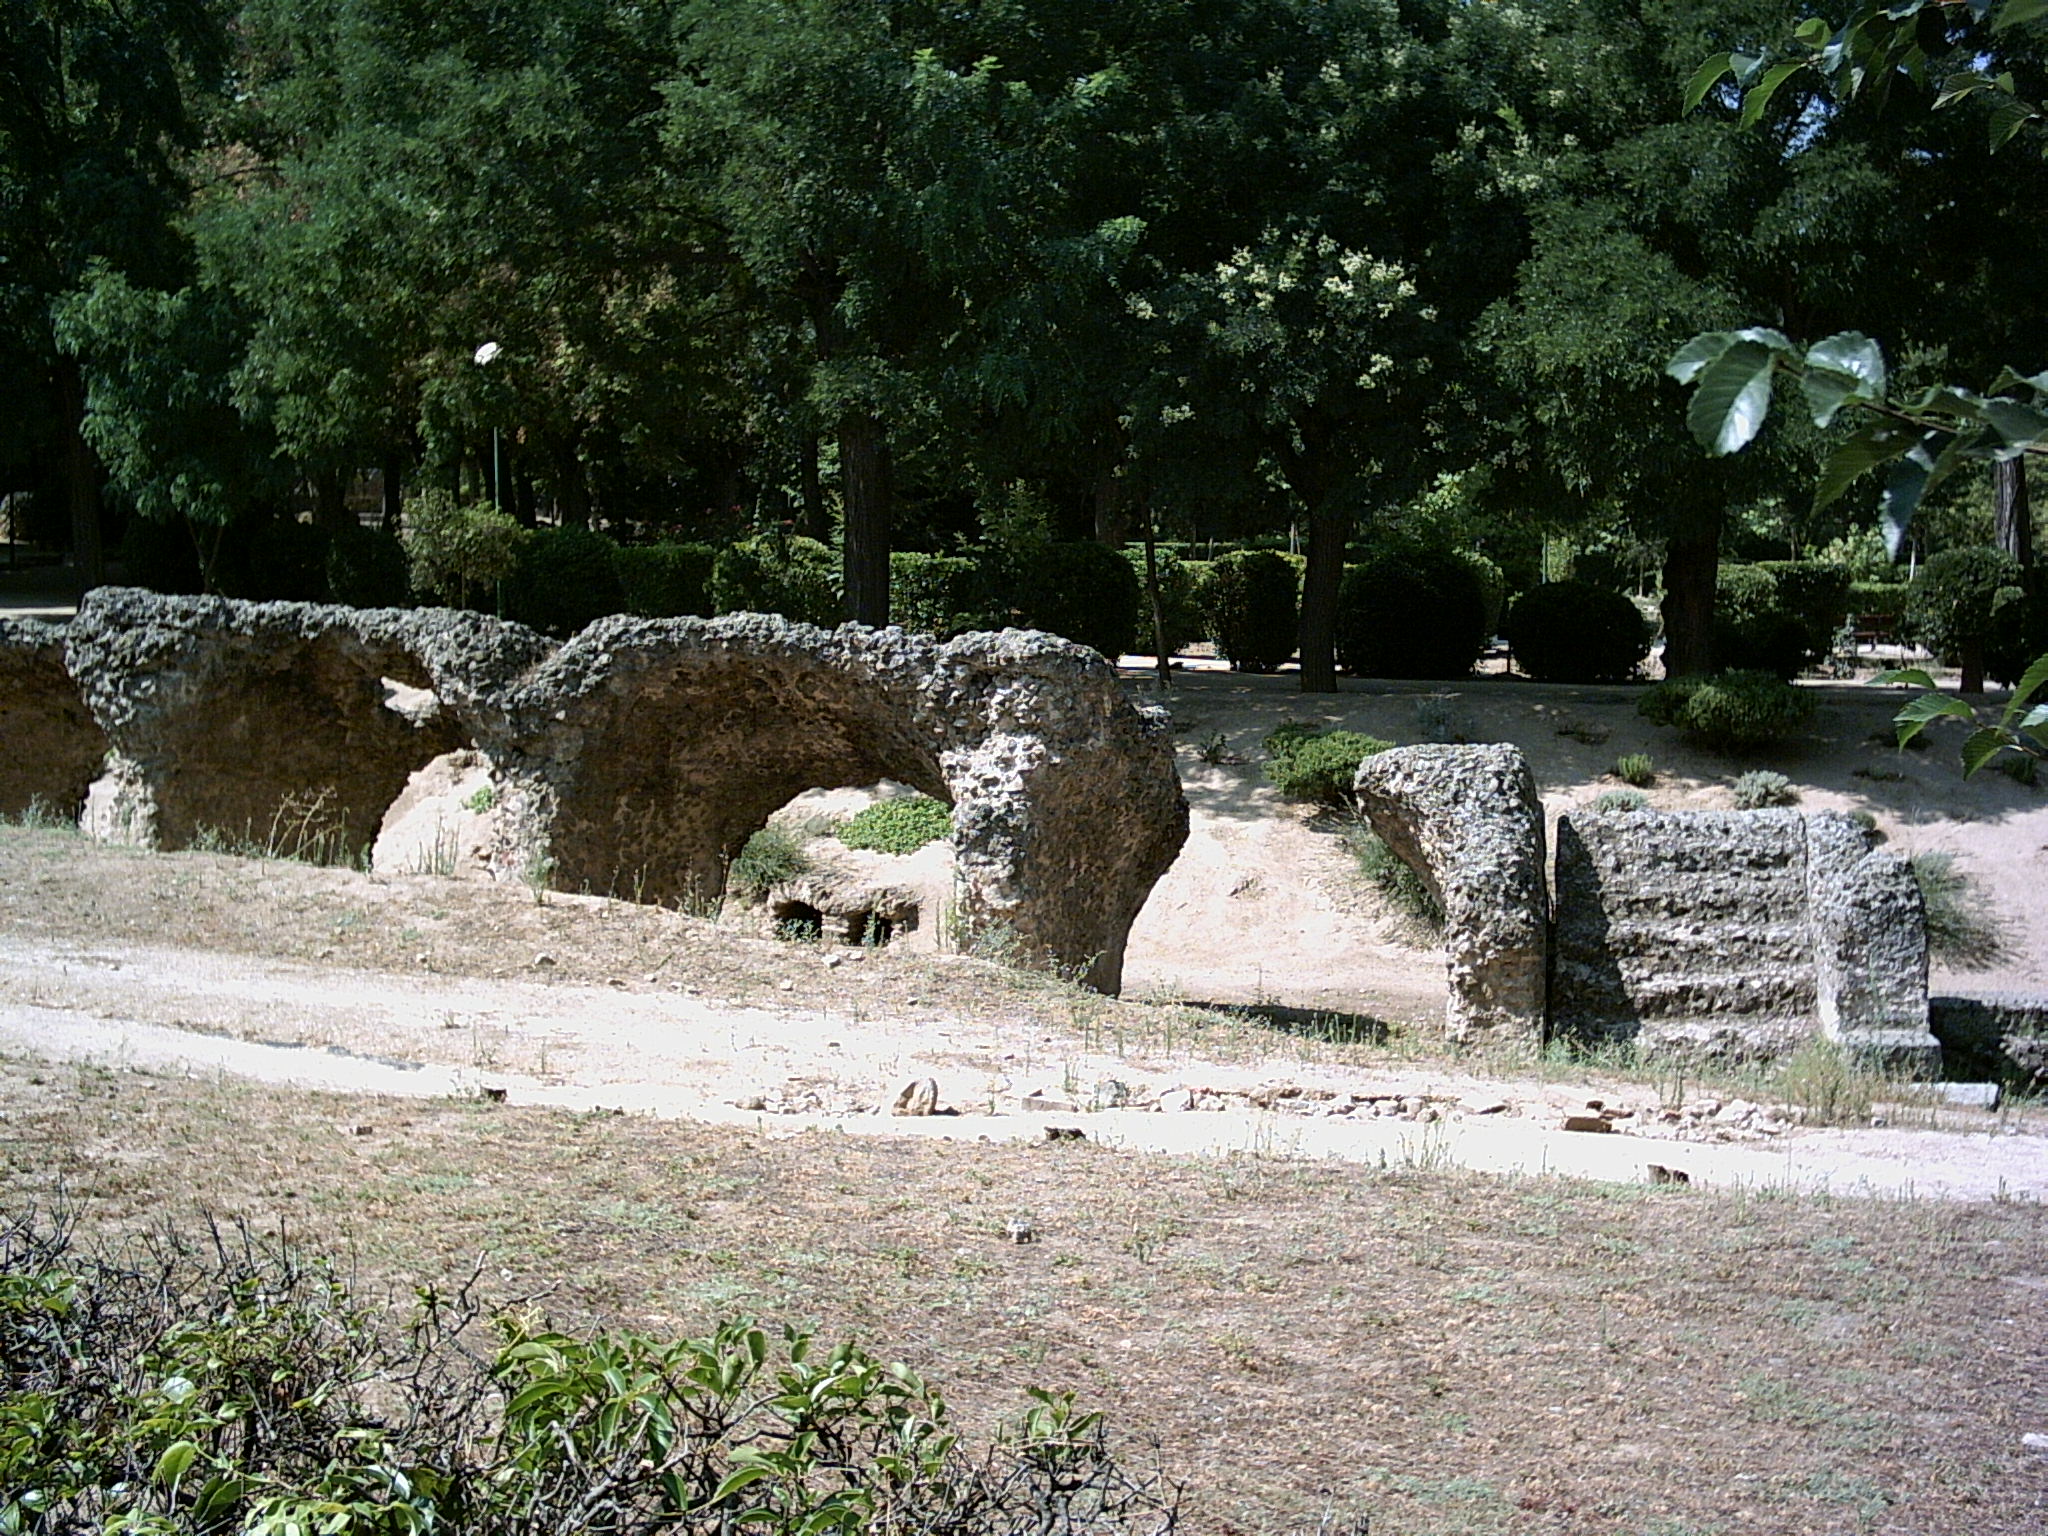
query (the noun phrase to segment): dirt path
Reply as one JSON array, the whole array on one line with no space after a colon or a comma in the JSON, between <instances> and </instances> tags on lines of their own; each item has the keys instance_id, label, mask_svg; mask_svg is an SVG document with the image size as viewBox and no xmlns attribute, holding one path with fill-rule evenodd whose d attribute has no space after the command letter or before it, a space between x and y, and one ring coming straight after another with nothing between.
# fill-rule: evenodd
<instances>
[{"instance_id":1,"label":"dirt path","mask_svg":"<svg viewBox=\"0 0 2048 1536\"><path fill-rule=\"evenodd\" d=\"M853 1134L995 1140L1040 1139L1049 1126L1076 1127L1098 1142L1140 1150L1221 1155L1248 1152L1420 1168L1461 1166L1505 1173L1559 1173L1636 1183L1665 1167L1700 1185L1965 1200L2048 1199L2048 1136L1975 1112L1949 1112L1945 1129L1795 1130L1730 1142L1558 1130L1561 1115L1606 1088L1523 1079L1491 1082L1439 1069L1387 1071L1276 1057L1239 1066L1201 1061L1186 1053L1116 1054L1021 1023L912 1024L884 1013L740 1007L623 986L412 975L164 947L40 940L0 934L0 1051L177 1073L221 1073L277 1084L424 1099L491 1091L514 1103L574 1110L608 1108L794 1133L823 1127ZM951 1114L908 1119L887 1113L901 1085L928 1077ZM1355 1097L1427 1101L1434 1118L1415 1120L1337 1110ZM1174 1104L1176 1089L1217 1103L1214 1111L1087 1107L1105 1099ZM1295 1091L1264 1110L1237 1096L1282 1087ZM1073 1107L1047 1112L1024 1101L1032 1096Z\"/></svg>"}]
</instances>

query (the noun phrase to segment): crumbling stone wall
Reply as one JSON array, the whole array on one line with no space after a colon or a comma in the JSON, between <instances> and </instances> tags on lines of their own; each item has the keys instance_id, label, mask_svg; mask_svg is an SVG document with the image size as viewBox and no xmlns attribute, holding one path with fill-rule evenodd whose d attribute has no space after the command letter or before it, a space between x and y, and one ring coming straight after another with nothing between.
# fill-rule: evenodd
<instances>
[{"instance_id":1,"label":"crumbling stone wall","mask_svg":"<svg viewBox=\"0 0 2048 1536\"><path fill-rule=\"evenodd\" d=\"M896 780L953 805L959 920L968 931L1005 932L1024 948L1075 969L1100 990L1116 990L1130 921L1185 839L1187 815L1164 726L1131 706L1110 668L1092 652L1046 635L1009 631L948 641L848 625L830 632L754 614L712 620L605 618L576 636L506 692L504 726L483 741L506 787L502 870L547 870L555 884L656 901L703 902L720 894L729 862L775 810L805 789Z\"/></svg>"},{"instance_id":2,"label":"crumbling stone wall","mask_svg":"<svg viewBox=\"0 0 2048 1536\"><path fill-rule=\"evenodd\" d=\"M410 774L437 755L462 746L493 713L493 693L547 649L541 636L481 615L443 610L362 610L333 606L168 596L103 587L88 594L66 634L66 663L109 746L105 770L88 797L83 824L99 837L168 848L186 847L209 830L233 842L326 836L351 853L368 846Z\"/></svg>"},{"instance_id":3,"label":"crumbling stone wall","mask_svg":"<svg viewBox=\"0 0 2048 1536\"><path fill-rule=\"evenodd\" d=\"M1651 1051L1747 1058L1777 1057L1816 1033L1886 1059L1928 1062L1938 1049L1927 1027L1927 964L1923 908L1910 873L1894 853L1870 847L1861 829L1846 816L1779 811L1573 813L1558 829L1555 966L1551 996L1553 1027L1564 1034L1634 1040Z\"/></svg>"},{"instance_id":4,"label":"crumbling stone wall","mask_svg":"<svg viewBox=\"0 0 2048 1536\"><path fill-rule=\"evenodd\" d=\"M1434 891L1445 914L1444 943L1450 983L1445 1037L1460 1043L1533 1048L1541 1045L1545 1028L1549 913L1543 810L1534 779L1521 752L1510 744L1402 747L1375 755L1361 763L1354 785L1355 797L1377 833Z\"/></svg>"},{"instance_id":5,"label":"crumbling stone wall","mask_svg":"<svg viewBox=\"0 0 2048 1536\"><path fill-rule=\"evenodd\" d=\"M0 815L19 816L37 805L69 821L80 814L89 786L99 773L107 748L106 737L92 718L64 662L64 627L31 620L0 617Z\"/></svg>"}]
</instances>

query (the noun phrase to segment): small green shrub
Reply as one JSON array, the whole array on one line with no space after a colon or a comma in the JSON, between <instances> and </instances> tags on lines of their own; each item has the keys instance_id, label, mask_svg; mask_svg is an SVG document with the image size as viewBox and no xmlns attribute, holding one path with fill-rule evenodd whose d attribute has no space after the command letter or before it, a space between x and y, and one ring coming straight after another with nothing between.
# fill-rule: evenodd
<instances>
[{"instance_id":1,"label":"small green shrub","mask_svg":"<svg viewBox=\"0 0 2048 1536\"><path fill-rule=\"evenodd\" d=\"M810 873L815 865L800 840L785 828L772 824L763 827L752 834L728 866L726 886L728 892L744 901L758 902L777 886Z\"/></svg>"},{"instance_id":2,"label":"small green shrub","mask_svg":"<svg viewBox=\"0 0 2048 1536\"><path fill-rule=\"evenodd\" d=\"M521 544L515 568L504 587L505 616L557 637L568 636L603 617L624 611L626 600L616 563L620 548L613 539L584 527L570 525L536 531Z\"/></svg>"},{"instance_id":3,"label":"small green shrub","mask_svg":"<svg viewBox=\"0 0 2048 1536\"><path fill-rule=\"evenodd\" d=\"M1653 762L1650 756L1644 753L1630 753L1619 756L1610 769L1611 775L1636 788L1646 788L1653 784L1656 776Z\"/></svg>"},{"instance_id":4,"label":"small green shrub","mask_svg":"<svg viewBox=\"0 0 2048 1536\"><path fill-rule=\"evenodd\" d=\"M863 809L839 828L837 836L846 847L902 855L913 853L932 842L950 837L952 829L950 807L931 797L919 795L881 800Z\"/></svg>"},{"instance_id":5,"label":"small green shrub","mask_svg":"<svg viewBox=\"0 0 2048 1536\"><path fill-rule=\"evenodd\" d=\"M1781 742L1811 719L1814 704L1809 694L1767 672L1727 672L1708 679L1689 678L1670 680L1650 689L1639 703L1640 712L1655 723L1676 728L1693 744L1718 752L1742 752Z\"/></svg>"},{"instance_id":6,"label":"small green shrub","mask_svg":"<svg viewBox=\"0 0 2048 1536\"><path fill-rule=\"evenodd\" d=\"M462 803L465 809L476 814L483 814L495 809L498 803L498 795L494 786L488 784L481 786L464 799Z\"/></svg>"},{"instance_id":7,"label":"small green shrub","mask_svg":"<svg viewBox=\"0 0 2048 1536\"><path fill-rule=\"evenodd\" d=\"M778 614L793 621L835 628L844 618L840 562L831 548L815 540L773 532L749 538L720 551L714 562L710 596L717 613L752 612Z\"/></svg>"},{"instance_id":8,"label":"small green shrub","mask_svg":"<svg viewBox=\"0 0 2048 1536\"><path fill-rule=\"evenodd\" d=\"M1517 667L1538 681L1581 682L1619 681L1632 677L1649 652L1654 636L1653 627L1630 598L1619 592L1582 581L1562 581L1530 589L1517 598L1509 619L1507 636Z\"/></svg>"},{"instance_id":9,"label":"small green shrub","mask_svg":"<svg viewBox=\"0 0 2048 1536\"><path fill-rule=\"evenodd\" d=\"M1213 561L1206 589L1208 630L1220 654L1238 671L1270 672L1296 653L1300 583L1295 566L1273 551L1235 551Z\"/></svg>"},{"instance_id":10,"label":"small green shrub","mask_svg":"<svg viewBox=\"0 0 2048 1536\"><path fill-rule=\"evenodd\" d=\"M1341 588L1337 624L1337 653L1340 664L1353 675L1395 678L1455 679L1467 676L1487 645L1485 592L1472 566L1452 551L1395 546L1346 571Z\"/></svg>"},{"instance_id":11,"label":"small green shrub","mask_svg":"<svg viewBox=\"0 0 2048 1536\"><path fill-rule=\"evenodd\" d=\"M402 540L408 558L412 588L420 596L462 607L477 605L493 610L497 607L499 586L517 570L520 547L527 535L514 519L485 502L464 502L444 491L425 490L406 499Z\"/></svg>"},{"instance_id":12,"label":"small green shrub","mask_svg":"<svg viewBox=\"0 0 2048 1536\"><path fill-rule=\"evenodd\" d=\"M1361 762L1391 748L1392 743L1356 732L1325 730L1290 722L1271 731L1263 743L1270 757L1264 769L1267 777L1285 797L1338 808L1352 804L1352 787Z\"/></svg>"},{"instance_id":13,"label":"small green shrub","mask_svg":"<svg viewBox=\"0 0 2048 1536\"><path fill-rule=\"evenodd\" d=\"M1441 933L1445 919L1441 903L1432 887L1379 837L1362 817L1346 824L1343 838L1362 876L1388 900L1389 904L1431 933Z\"/></svg>"},{"instance_id":14,"label":"small green shrub","mask_svg":"<svg viewBox=\"0 0 2048 1536\"><path fill-rule=\"evenodd\" d=\"M2006 953L2006 935L1987 898L1968 875L1956 866L1953 855L1945 852L1923 852L1911 855L1907 860L1926 907L1928 950L1933 959L1958 969L1985 969L1999 962Z\"/></svg>"},{"instance_id":15,"label":"small green shrub","mask_svg":"<svg viewBox=\"0 0 2048 1536\"><path fill-rule=\"evenodd\" d=\"M1629 813L1649 809L1650 799L1638 789L1618 789L1603 792L1592 802L1592 810L1599 814Z\"/></svg>"},{"instance_id":16,"label":"small green shrub","mask_svg":"<svg viewBox=\"0 0 2048 1536\"><path fill-rule=\"evenodd\" d=\"M1800 795L1784 774L1769 770L1753 770L1740 775L1734 782L1731 791L1736 808L1746 810L1791 806L1799 803Z\"/></svg>"},{"instance_id":17,"label":"small green shrub","mask_svg":"<svg viewBox=\"0 0 2048 1536\"><path fill-rule=\"evenodd\" d=\"M663 543L621 546L615 550L614 561L624 612L646 618L709 616L714 612L710 586L719 550L704 543Z\"/></svg>"}]
</instances>

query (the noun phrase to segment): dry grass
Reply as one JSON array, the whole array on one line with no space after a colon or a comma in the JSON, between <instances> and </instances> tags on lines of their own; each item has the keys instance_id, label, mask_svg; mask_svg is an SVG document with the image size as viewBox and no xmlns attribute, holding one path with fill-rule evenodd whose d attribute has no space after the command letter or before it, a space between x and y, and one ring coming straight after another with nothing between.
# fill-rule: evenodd
<instances>
[{"instance_id":1,"label":"dry grass","mask_svg":"<svg viewBox=\"0 0 2048 1536\"><path fill-rule=\"evenodd\" d=\"M946 1387L972 1423L1015 1410L1027 1384L1074 1386L1192 1484L1189 1528L1210 1533L1301 1529L1369 1514L1374 1532L2022 1533L2048 1518L2048 1468L2019 1439L2048 1421L2048 1214L2037 1207L1807 1201L1282 1162L1153 1159L1072 1142L1032 1146L896 1143L820 1134L745 1133L606 1114L571 1116L458 1101L396 1104L106 1070L0 1061L0 1145L14 1202L67 1192L90 1232L229 1211L348 1252L371 1283L453 1278L482 1250L506 1296L542 1289L557 1320L689 1332L734 1312L807 1322L910 1361ZM1039 1240L1009 1243L1005 1223L1029 1215Z\"/></svg>"}]
</instances>

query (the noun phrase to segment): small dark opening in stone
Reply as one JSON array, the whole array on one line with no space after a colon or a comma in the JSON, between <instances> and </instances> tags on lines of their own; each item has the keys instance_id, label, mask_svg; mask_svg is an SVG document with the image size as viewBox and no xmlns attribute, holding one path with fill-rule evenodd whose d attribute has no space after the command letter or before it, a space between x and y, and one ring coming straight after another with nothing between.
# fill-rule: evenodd
<instances>
[{"instance_id":1,"label":"small dark opening in stone","mask_svg":"<svg viewBox=\"0 0 2048 1536\"><path fill-rule=\"evenodd\" d=\"M853 946L880 947L886 945L894 935L895 925L889 918L871 911L851 913L846 920L844 942Z\"/></svg>"},{"instance_id":2,"label":"small dark opening in stone","mask_svg":"<svg viewBox=\"0 0 2048 1536\"><path fill-rule=\"evenodd\" d=\"M792 900L782 900L774 903L771 909L777 936L788 940L809 942L819 940L824 930L824 914L816 907L808 903Z\"/></svg>"}]
</instances>

